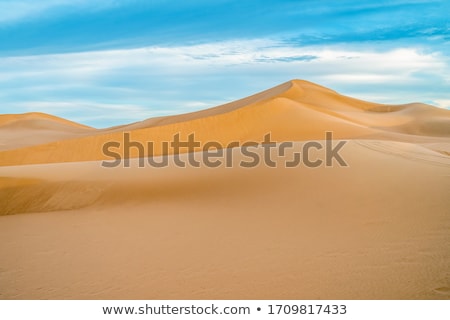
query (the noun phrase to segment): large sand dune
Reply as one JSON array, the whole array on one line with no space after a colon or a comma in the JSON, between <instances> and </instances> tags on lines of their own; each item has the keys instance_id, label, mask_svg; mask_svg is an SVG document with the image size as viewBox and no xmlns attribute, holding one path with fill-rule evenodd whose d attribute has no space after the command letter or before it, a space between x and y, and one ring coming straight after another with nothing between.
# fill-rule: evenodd
<instances>
[{"instance_id":1,"label":"large sand dune","mask_svg":"<svg viewBox=\"0 0 450 320\"><path fill-rule=\"evenodd\" d=\"M422 104L382 105L350 98L310 82L295 80L247 98L207 110L175 116L157 118L106 129L94 129L44 114L0 115L0 299L52 298L109 299L450 299L450 111ZM332 131L335 139L348 141L341 153L348 166L339 166L335 160L332 166L286 168L282 158L272 154L277 168L270 168L262 164L253 168L241 168L238 164L244 157L240 148L232 149L234 164L231 168L178 167L173 164L173 154L156 148L155 156L165 155L171 164L164 168L138 167L139 159L131 159L131 167L104 168L100 162L109 158L102 153L103 143L122 140L126 131L134 141L159 143L171 140L177 132L185 138L192 132L201 145L216 140L224 149L231 142L260 142L269 131L276 142L295 141L295 147L286 157L312 140L324 145L325 131ZM260 145L253 150L262 157L265 149ZM315 159L325 156L323 149L314 154ZM200 160L204 154L197 151L193 156ZM181 158L186 159L191 155L184 153Z\"/></svg>"},{"instance_id":2,"label":"large sand dune","mask_svg":"<svg viewBox=\"0 0 450 320\"><path fill-rule=\"evenodd\" d=\"M416 136L422 137L421 141L427 141L429 137L450 137L450 111L420 104L389 106L370 103L350 98L306 81L294 80L245 99L203 111L171 117L151 119L129 125L90 132L80 137L67 137L56 132L52 139L58 141L3 152L0 161L0 165L31 164L55 162L65 162L99 160L108 158L102 153L102 146L109 141L123 141L123 132L129 132L131 140L145 143L150 140L155 142L155 156L163 153L160 147L162 141L172 141L175 134L179 132L183 139L195 132L196 139L202 142L217 141L225 148L230 142L261 141L266 133L271 132L272 138L278 141L294 141L324 139L324 131L333 131L336 139L376 138L391 139L406 141L418 141ZM132 149L131 157L138 156L137 149ZM19 128L16 133L21 136L23 128Z\"/></svg>"}]
</instances>

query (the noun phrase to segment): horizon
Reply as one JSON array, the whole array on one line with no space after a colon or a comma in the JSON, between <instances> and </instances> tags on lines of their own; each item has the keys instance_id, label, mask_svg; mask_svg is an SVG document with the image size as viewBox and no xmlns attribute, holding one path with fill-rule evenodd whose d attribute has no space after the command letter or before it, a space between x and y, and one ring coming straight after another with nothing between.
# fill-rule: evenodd
<instances>
[{"instance_id":1,"label":"horizon","mask_svg":"<svg viewBox=\"0 0 450 320\"><path fill-rule=\"evenodd\" d=\"M118 123L118 124L108 127L97 127L88 125L81 122L74 121L73 119L62 117L49 113L37 111L28 111L28 112L12 114L0 114L0 116L3 115L10 116L8 115L31 116L40 116L54 118L70 122L76 125L93 129L98 130L111 129L118 126L124 126L152 119L153 118L159 118L162 116L159 116L141 119L131 122ZM262 90L258 92L255 92L245 97L241 97L235 100L231 101L226 101L222 104L214 106L206 107L202 109L167 115L168 117L173 116L182 116L188 114L215 108L249 98L258 94L272 90L285 84L299 82L306 82L314 85L320 88L320 87L334 91L332 88L328 88L316 83L307 80L301 79L292 79L279 84L276 85L276 86ZM355 97L348 96L335 91L339 96L353 98ZM405 104L412 104L419 103L421 102L411 102ZM277 96L279 94L275 93L273 96ZM372 101L364 101L369 103ZM433 107L431 104L427 106ZM402 105L401 103L396 105Z\"/></svg>"},{"instance_id":2,"label":"horizon","mask_svg":"<svg viewBox=\"0 0 450 320\"><path fill-rule=\"evenodd\" d=\"M173 9L168 1L107 1L95 4L87 1L47 0L38 3L28 0L10 2L0 1L3 14L0 19L0 84L2 88L0 113L43 112L98 128L104 128L154 117L198 111L243 98L293 79L303 79L329 88L345 95L372 102L392 104L419 102L450 109L449 23L445 13L449 11L450 3L443 1L382 1L378 3L345 1L337 8L329 1L309 5L304 1L250 1L243 3L232 0L225 0L212 3L201 1L180 4Z\"/></svg>"}]
</instances>

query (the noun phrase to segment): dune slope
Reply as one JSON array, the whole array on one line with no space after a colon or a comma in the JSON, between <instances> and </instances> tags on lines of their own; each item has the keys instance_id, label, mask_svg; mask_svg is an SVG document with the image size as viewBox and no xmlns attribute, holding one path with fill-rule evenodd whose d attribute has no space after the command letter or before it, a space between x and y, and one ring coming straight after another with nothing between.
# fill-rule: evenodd
<instances>
[{"instance_id":1,"label":"dune slope","mask_svg":"<svg viewBox=\"0 0 450 320\"><path fill-rule=\"evenodd\" d=\"M290 168L260 166L252 169L236 168L117 168L100 170L97 162L68 163L0 168L0 174L18 179L0 194L12 200L1 210L10 214L31 212L0 217L0 250L2 254L0 280L0 298L15 299L69 298L80 299L448 299L450 256L449 176L450 159L421 147L407 143L354 140L345 145L343 155L350 167Z\"/></svg>"}]
</instances>

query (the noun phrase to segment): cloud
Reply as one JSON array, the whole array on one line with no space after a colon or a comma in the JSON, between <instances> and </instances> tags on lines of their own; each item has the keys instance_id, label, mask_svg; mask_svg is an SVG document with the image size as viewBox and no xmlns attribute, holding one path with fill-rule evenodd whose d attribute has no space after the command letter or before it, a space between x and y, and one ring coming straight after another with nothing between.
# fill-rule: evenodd
<instances>
[{"instance_id":1,"label":"cloud","mask_svg":"<svg viewBox=\"0 0 450 320\"><path fill-rule=\"evenodd\" d=\"M429 102L429 103L441 108L445 108L450 110L450 99L437 99L435 100Z\"/></svg>"},{"instance_id":2,"label":"cloud","mask_svg":"<svg viewBox=\"0 0 450 320\"><path fill-rule=\"evenodd\" d=\"M245 41L226 41L204 44L177 46L152 46L133 49L110 50L75 53L8 57L0 58L0 113L11 113L33 111L42 111L64 116L95 126L106 126L141 120L148 117L193 111L237 99L294 78L300 78L316 82L341 92L358 98L390 103L404 103L414 101L434 101L441 107L449 107L444 104L450 100L449 82L450 67L449 58L439 52L424 51L418 48L410 47L390 49L375 49L362 46L349 48L345 46L297 46L271 39L257 39Z\"/></svg>"},{"instance_id":3,"label":"cloud","mask_svg":"<svg viewBox=\"0 0 450 320\"><path fill-rule=\"evenodd\" d=\"M429 47L434 50L448 51L450 47L448 41L449 25L446 13L450 10L450 2L446 1L362 1L350 0L340 1L339 6L329 0L316 2L284 0L280 1L246 1L232 0L210 1L185 1L174 6L168 0L126 0L122 1L112 0L96 1L80 0L76 1L60 0L18 0L10 1L0 0L0 44L0 56L7 56L75 52L156 46L163 47L210 43L214 41L223 42L236 40L242 42L259 38L286 39L286 46L343 45L366 44L394 48L410 46ZM198 54L197 59L208 58Z\"/></svg>"},{"instance_id":4,"label":"cloud","mask_svg":"<svg viewBox=\"0 0 450 320\"><path fill-rule=\"evenodd\" d=\"M262 56L255 61L260 62L268 62L272 63L281 62L285 62L304 61L311 61L319 58L318 56L310 55L300 55L296 56L276 57Z\"/></svg>"}]
</instances>

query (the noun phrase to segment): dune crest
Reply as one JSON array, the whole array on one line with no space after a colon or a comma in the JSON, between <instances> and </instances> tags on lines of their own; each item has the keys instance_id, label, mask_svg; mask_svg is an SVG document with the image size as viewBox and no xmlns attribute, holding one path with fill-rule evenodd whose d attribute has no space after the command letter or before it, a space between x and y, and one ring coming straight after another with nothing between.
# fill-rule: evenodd
<instances>
[{"instance_id":1,"label":"dune crest","mask_svg":"<svg viewBox=\"0 0 450 320\"><path fill-rule=\"evenodd\" d=\"M94 128L78 123L59 117L44 113L40 112L28 112L30 113L16 114L0 114L0 127L5 125L9 123L24 121L28 120L29 121L39 121L46 120L62 124L79 128L88 129L92 129Z\"/></svg>"}]
</instances>

